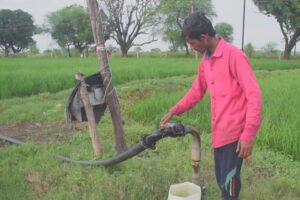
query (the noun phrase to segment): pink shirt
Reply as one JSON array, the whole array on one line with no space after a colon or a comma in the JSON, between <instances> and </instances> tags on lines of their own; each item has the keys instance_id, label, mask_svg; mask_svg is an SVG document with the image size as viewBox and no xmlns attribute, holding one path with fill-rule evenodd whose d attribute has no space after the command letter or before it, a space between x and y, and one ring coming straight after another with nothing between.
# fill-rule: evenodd
<instances>
[{"instance_id":1,"label":"pink shirt","mask_svg":"<svg viewBox=\"0 0 300 200\"><path fill-rule=\"evenodd\" d=\"M179 115L187 111L196 105L203 97L208 88L211 97L212 145L214 149L236 141L240 139L244 141L252 141L258 131L261 124L261 113L262 107L261 92L257 81L249 63L244 53L236 47L221 39L218 44L213 54L209 57L204 55L199 66L197 76L194 81L192 86L186 94L170 111L175 115Z\"/></svg>"}]
</instances>

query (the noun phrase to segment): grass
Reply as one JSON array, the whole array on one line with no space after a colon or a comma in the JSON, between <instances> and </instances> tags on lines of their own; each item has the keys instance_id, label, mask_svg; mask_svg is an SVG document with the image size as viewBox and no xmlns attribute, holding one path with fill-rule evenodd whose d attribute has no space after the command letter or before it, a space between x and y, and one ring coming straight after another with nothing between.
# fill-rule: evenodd
<instances>
[{"instance_id":1,"label":"grass","mask_svg":"<svg viewBox=\"0 0 300 200\"><path fill-rule=\"evenodd\" d=\"M80 71L87 75L95 73L100 69L96 57L84 58L44 58L21 57L19 58L0 58L0 99L10 98L16 96L21 97L28 96L44 92L56 92L73 87L74 83L74 73ZM198 61L190 58L148 58L150 57L137 59L133 58L121 58L116 56L111 58L111 63L113 75L113 80L115 84L122 84L134 80L142 80L147 79L162 78L181 75L190 76L196 73L197 69ZM295 60L289 61L258 59L251 60L254 69L259 70L298 69L300 68L299 61Z\"/></svg>"},{"instance_id":2,"label":"grass","mask_svg":"<svg viewBox=\"0 0 300 200\"><path fill-rule=\"evenodd\" d=\"M261 145L270 147L270 148L284 153L300 160L300 123L297 119L300 112L299 102L300 96L298 85L300 84L300 71L285 72L283 71L267 78L260 79L260 84L263 91L263 122L258 140Z\"/></svg>"},{"instance_id":3,"label":"grass","mask_svg":"<svg viewBox=\"0 0 300 200\"><path fill-rule=\"evenodd\" d=\"M257 74L261 86L263 97L263 121L257 141L261 146L265 146L271 149L285 154L291 156L295 159L300 160L300 130L299 132L300 123L297 119L300 112L300 108L298 104L300 98L297 87L300 83L300 70L294 71L268 72L258 72ZM173 84L178 83L177 89L173 89L180 92L171 92L172 88L168 90L168 83L162 82L167 91L162 91L152 95L144 100L136 103L135 104L131 111L131 117L143 123L158 123L162 115L168 110L165 109L170 107L179 100L188 88L182 89L179 84L184 80L191 83L192 79L188 78L174 81ZM210 132L210 105L208 95L207 95L202 102L193 109L179 118L180 117L175 118L175 121L183 121L188 124L199 125L201 129Z\"/></svg>"},{"instance_id":4,"label":"grass","mask_svg":"<svg viewBox=\"0 0 300 200\"><path fill-rule=\"evenodd\" d=\"M191 138L187 137L179 139L166 139L159 142L155 151L147 150L140 155L119 165L107 168L97 167L86 167L61 162L54 159L52 154L63 153L77 159L93 159L88 133L84 132L76 134L67 141L56 143L39 145L29 144L20 147L12 146L1 150L0 184L1 188L0 199L73 199L98 199L102 200L109 199L128 200L143 199L147 200L160 199L167 199L168 189L171 184L190 181L192 168L190 162ZM241 194L241 198L246 200L258 199L256 200L271 199L293 200L298 198L300 194L298 179L300 172L300 163L293 160L279 153L275 153L264 148L260 148L256 146L254 156L244 163L242 177L244 187ZM212 152L207 141L209 141L209 135L205 133L202 135L203 143L202 149L201 172L202 184L206 186L206 199L218 199L219 195L213 172L213 163ZM113 156L114 152L110 147L112 138L107 136L110 128L103 126L101 142L105 150L106 157ZM140 124L134 124L134 131L138 137ZM151 126L143 126L142 130L153 130ZM134 142L128 140L130 145Z\"/></svg>"},{"instance_id":5,"label":"grass","mask_svg":"<svg viewBox=\"0 0 300 200\"><path fill-rule=\"evenodd\" d=\"M161 140L154 151L147 150L138 156L119 165L107 168L97 167L86 167L64 163L54 159L53 155L58 153L66 155L76 159L96 159L92 150L88 130L84 129L80 131L73 130L73 135L55 132L31 132L32 136L41 134L56 135L57 139L51 142L36 144L32 141L22 146L8 146L0 149L0 199L44 199L98 199L139 200L167 199L169 185L191 180L192 169L190 160L191 142L190 137L176 139L172 138ZM240 199L251 200L277 199L286 200L295 200L300 198L300 187L299 183L300 171L299 150L300 146L298 114L300 108L297 103L299 98L298 90L300 70L267 70L256 72L259 81L263 92L263 123L255 144L254 155L244 163L242 175L243 187ZM143 134L151 132L157 128L160 119L171 105L175 103L188 89L193 79L189 74L176 74L153 78L157 72L153 71L149 77L139 80L119 82L116 87L121 105L127 144L131 146L136 143ZM56 93L43 93L26 97L17 97L0 100L0 126L19 126L25 123L33 123L48 124L55 126L62 123L64 119L64 106L71 89L67 89ZM192 110L180 117L173 120L197 126L201 131L202 143L201 177L203 185L207 186L206 199L219 199L219 190L216 184L213 169L213 157L210 145L210 108L209 97L207 94L203 101ZM117 155L112 146L114 138L110 116L107 111L98 127L101 144L104 150L103 158L107 158ZM119 63L138 65L135 59L121 59ZM150 65L158 61L154 59L151 63L147 62L147 71ZM178 59L178 62L184 63L185 59ZM169 65L166 60L165 66Z\"/></svg>"},{"instance_id":6,"label":"grass","mask_svg":"<svg viewBox=\"0 0 300 200\"><path fill-rule=\"evenodd\" d=\"M57 58L53 59L45 58L17 58L13 59L1 58L0 61L0 99L2 99L17 96L22 97L40 93L43 92L56 92L73 87L74 83L74 74L79 71L87 75L89 75L99 71L98 63L96 58L90 58L86 59L76 58L71 59L63 58ZM124 59L117 57L111 60L111 63L114 83L118 85L133 80L138 80L155 78L159 78L178 75L182 73L188 75L192 75L197 70L197 62L192 59L153 59L149 58L145 59L131 59L133 58ZM170 70L169 66L173 68Z\"/></svg>"}]
</instances>

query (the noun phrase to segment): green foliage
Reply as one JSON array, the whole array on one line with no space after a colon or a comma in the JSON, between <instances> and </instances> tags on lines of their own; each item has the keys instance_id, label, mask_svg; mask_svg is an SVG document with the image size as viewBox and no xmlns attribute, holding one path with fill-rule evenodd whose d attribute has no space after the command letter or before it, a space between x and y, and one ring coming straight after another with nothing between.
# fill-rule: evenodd
<instances>
[{"instance_id":1,"label":"green foliage","mask_svg":"<svg viewBox=\"0 0 300 200\"><path fill-rule=\"evenodd\" d=\"M260 82L263 96L263 121L261 129L257 139L261 146L267 147L271 149L291 156L295 159L300 160L300 133L297 127L299 127L300 123L296 120L297 116L300 111L298 104L299 95L296 91L300 81L299 77L300 73L298 69L294 71L270 72L258 72L257 76ZM157 89L148 97L138 102L136 102L130 113L130 116L141 123L154 124L158 123L161 117L172 106L183 96L190 86L192 79L187 79L176 77L176 79L172 79L168 81L161 81L161 84L164 85L164 89ZM176 118L175 121L179 121L190 124L201 126L201 130L205 132L211 132L210 127L210 107L208 97L206 97L201 103L190 111L179 118ZM288 104L286 99L290 99ZM153 82L152 85L156 86ZM189 84L184 84L188 82Z\"/></svg>"},{"instance_id":2,"label":"green foliage","mask_svg":"<svg viewBox=\"0 0 300 200\"><path fill-rule=\"evenodd\" d=\"M247 43L249 44L246 44L244 50L246 54L248 57L248 58L252 58L255 52L254 48L251 43Z\"/></svg>"},{"instance_id":3,"label":"green foliage","mask_svg":"<svg viewBox=\"0 0 300 200\"><path fill-rule=\"evenodd\" d=\"M283 1L279 0L266 0L268 1L253 0L253 1L258 7L260 11L265 12L265 14L269 15L273 15L279 22L285 23L286 27L290 30L300 27L300 9L299 2L292 0L287 0Z\"/></svg>"},{"instance_id":4,"label":"green foliage","mask_svg":"<svg viewBox=\"0 0 300 200\"><path fill-rule=\"evenodd\" d=\"M28 47L30 55L31 54L39 54L39 49L37 47L35 42L31 42L32 43L29 43Z\"/></svg>"},{"instance_id":5,"label":"green foliage","mask_svg":"<svg viewBox=\"0 0 300 200\"><path fill-rule=\"evenodd\" d=\"M278 72L270 74L271 73L261 73L260 76L263 77L260 81L263 97L263 122L258 140L263 146L267 146L274 150L290 155L299 160L300 160L300 132L298 128L300 124L298 120L295 120L300 110L298 103L300 97L298 86L300 83L299 75L300 75L299 71L295 71L291 72Z\"/></svg>"},{"instance_id":6,"label":"green foliage","mask_svg":"<svg viewBox=\"0 0 300 200\"><path fill-rule=\"evenodd\" d=\"M147 150L137 156L118 165L110 167L89 167L66 163L57 160L52 156L59 153L77 159L95 159L93 153L88 130L78 131L73 130L73 134L68 136L58 131L49 133L49 137L56 136L57 140L53 142L35 144L31 143L20 146L13 145L0 148L0 184L1 188L0 199L28 200L73 199L97 199L140 200L167 199L168 191L171 184L191 181L192 169L190 157L192 139L189 135L183 138L167 138L159 141L155 150ZM291 200L298 199L300 195L299 179L300 173L300 161L290 152L293 148L299 157L299 130L298 113L300 112L298 104L299 95L297 95L300 71L298 70L255 71L263 92L263 123L260 132L257 136L252 157L244 161L242 175L242 181L243 185L240 198L246 200L254 200L274 199ZM125 122L125 135L128 146L135 144L143 134L149 133L156 129L160 118L187 90L192 83L196 70L188 76L178 75L171 77L145 77L141 80L136 80L124 83L116 87L121 104L122 116ZM56 109L56 105L65 102L70 91L66 90L59 93L51 94L42 94L30 97L0 100L0 124L11 124L16 120L16 126L26 122L33 123L37 121L54 126L62 122L63 114L63 107ZM213 153L210 146L210 104L209 99L207 95L202 102L189 112L173 120L191 124L200 129L202 142L201 151L200 174L202 186L206 186L205 199L220 199L219 189L216 183L214 175ZM100 139L104 152L103 158L107 158L117 155L112 146L114 140L113 129L108 111L98 127ZM175 66L181 60L187 64L180 64L186 67L194 63L186 63L187 59L167 59L171 66ZM145 59L141 68L146 70L150 66L145 63L156 64L154 59ZM118 63L124 66L128 63L135 63L135 59L121 59ZM31 137L44 135L44 132L31 133ZM261 62L262 69L265 63L272 65L272 62ZM44 116L43 112L54 113ZM24 113L21 121L20 113ZM44 120L39 121L38 116Z\"/></svg>"},{"instance_id":7,"label":"green foliage","mask_svg":"<svg viewBox=\"0 0 300 200\"><path fill-rule=\"evenodd\" d=\"M268 42L262 49L267 53L271 54L278 51L276 48L278 46L277 43L273 42Z\"/></svg>"},{"instance_id":8,"label":"green foliage","mask_svg":"<svg viewBox=\"0 0 300 200\"><path fill-rule=\"evenodd\" d=\"M16 96L20 96L22 97L40 93L43 92L49 92L51 93L70 88L74 86L74 73L80 71L87 75L94 73L99 70L98 64L96 58L88 58L84 59L78 58L69 59L65 58L32 58L20 58L8 59L2 58L0 64L0 99L8 98ZM111 57L110 62L113 74L114 84L118 85L129 81L156 78L162 78L181 75L190 76L195 73L198 65L198 61L190 58L186 58L176 54L176 58L172 58L164 56L163 57L160 52L159 56L145 57L140 59L116 57L116 56ZM251 62L254 69L261 70L299 69L300 68L298 60L285 61L261 59L252 59Z\"/></svg>"},{"instance_id":9,"label":"green foliage","mask_svg":"<svg viewBox=\"0 0 300 200\"><path fill-rule=\"evenodd\" d=\"M285 47L284 54L283 58L288 59L290 58L291 51L295 45L297 40L298 42L300 38L300 6L299 1L295 0L269 0L265 1L257 0L253 0L254 4L257 5L260 11L267 15L271 15L275 17L279 24L285 40Z\"/></svg>"},{"instance_id":10,"label":"green foliage","mask_svg":"<svg viewBox=\"0 0 300 200\"><path fill-rule=\"evenodd\" d=\"M13 53L17 53L28 47L29 44L33 42L33 41L32 37L34 33L36 28L33 23L33 19L31 15L19 9L20 10L14 10L14 11L6 9L2 9L0 12L0 46L4 49L6 57L12 51Z\"/></svg>"},{"instance_id":11,"label":"green foliage","mask_svg":"<svg viewBox=\"0 0 300 200\"><path fill-rule=\"evenodd\" d=\"M74 73L80 71L87 75L94 73L99 70L98 64L96 58L85 59L77 58L70 59L62 58L34 58L16 58L14 59L1 59L0 66L0 99L15 96L26 96L43 92L56 92L65 89L70 88L74 86ZM197 65L197 61L190 59L179 59L175 58L167 59L162 58L154 59L150 58L140 59L134 59L115 57L111 57L111 63L114 79L114 83L118 84L133 80L137 80L153 78L162 78L168 76L174 76L181 74L191 75L196 71ZM172 71L167 67L172 66Z\"/></svg>"},{"instance_id":12,"label":"green foliage","mask_svg":"<svg viewBox=\"0 0 300 200\"><path fill-rule=\"evenodd\" d=\"M65 48L69 50L72 45L76 48L82 53L85 48L88 48L89 45L93 43L93 37L89 17L87 13L83 7L76 5L72 5L51 13L47 17L49 25L48 30L51 33L52 37L56 40L60 47ZM69 56L71 56L70 53L69 51Z\"/></svg>"},{"instance_id":13,"label":"green foliage","mask_svg":"<svg viewBox=\"0 0 300 200\"><path fill-rule=\"evenodd\" d=\"M135 47L134 50L134 52L142 52L142 48L140 47Z\"/></svg>"},{"instance_id":14,"label":"green foliage","mask_svg":"<svg viewBox=\"0 0 300 200\"><path fill-rule=\"evenodd\" d=\"M219 22L221 23L217 23L214 28L215 28L216 32L221 36L227 41L231 43L233 42L233 27L229 24L225 22Z\"/></svg>"},{"instance_id":15,"label":"green foliage","mask_svg":"<svg viewBox=\"0 0 300 200\"><path fill-rule=\"evenodd\" d=\"M170 45L169 50L176 51L180 49L185 48L188 55L188 47L181 37L181 32L182 26L184 19L190 15L192 9L191 9L194 4L194 10L197 11L205 12L207 16L212 17L216 15L214 11L213 12L213 7L210 0L196 0L192 1L172 0L160 0L160 12L163 17L163 39L171 44Z\"/></svg>"}]
</instances>

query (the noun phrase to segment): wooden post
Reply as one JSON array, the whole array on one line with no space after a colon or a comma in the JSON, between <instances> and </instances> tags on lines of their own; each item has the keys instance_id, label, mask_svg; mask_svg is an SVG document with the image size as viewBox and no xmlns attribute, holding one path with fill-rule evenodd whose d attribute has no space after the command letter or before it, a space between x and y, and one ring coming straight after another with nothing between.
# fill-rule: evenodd
<instances>
[{"instance_id":1,"label":"wooden post","mask_svg":"<svg viewBox=\"0 0 300 200\"><path fill-rule=\"evenodd\" d=\"M192 0L192 4L191 11L192 15L195 11L195 4L194 0ZM197 61L198 59L198 52L194 50L195 58Z\"/></svg>"},{"instance_id":2,"label":"wooden post","mask_svg":"<svg viewBox=\"0 0 300 200\"><path fill-rule=\"evenodd\" d=\"M127 149L125 141L124 134L123 126L120 112L120 108L118 98L116 92L112 83L112 79L111 72L109 67L107 55L105 46L104 42L103 30L100 12L98 5L97 0L87 0L87 3L91 22L94 39L96 45L96 49L99 63L100 63L100 69L101 75L103 79L105 90L105 99L109 108L111 115L114 128L115 138L115 147L118 152L122 152Z\"/></svg>"},{"instance_id":3,"label":"wooden post","mask_svg":"<svg viewBox=\"0 0 300 200\"><path fill-rule=\"evenodd\" d=\"M92 141L92 145L96 156L98 157L101 156L102 152L101 147L99 144L98 140L98 134L97 132L95 119L92 106L91 105L89 100L88 93L84 79L83 74L79 73L76 73L75 75L75 79L81 81L80 92L80 96L83 103L84 107L88 122L88 126L90 135Z\"/></svg>"}]
</instances>

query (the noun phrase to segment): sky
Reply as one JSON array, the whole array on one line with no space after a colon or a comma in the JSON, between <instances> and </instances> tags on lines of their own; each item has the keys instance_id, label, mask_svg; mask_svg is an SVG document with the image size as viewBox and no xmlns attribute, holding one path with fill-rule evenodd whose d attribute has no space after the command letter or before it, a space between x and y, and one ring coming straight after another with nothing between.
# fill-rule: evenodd
<instances>
[{"instance_id":1,"label":"sky","mask_svg":"<svg viewBox=\"0 0 300 200\"><path fill-rule=\"evenodd\" d=\"M277 49L283 50L284 46L283 36L280 30L279 25L274 17L261 14L251 0L246 0L246 10L244 44L251 42L255 49L259 49L270 42L275 42L277 45ZM37 25L41 25L45 23L47 14L70 5L75 4L86 6L86 0L0 0L0 9L10 9L12 10L21 9L27 12L33 16L34 22ZM234 30L233 38L234 38L233 44L241 48L242 40L243 3L243 0L211 0L217 15L213 20L213 24L220 22L225 22L231 24ZM40 51L47 49L51 49L59 47L49 34L35 35L34 38ZM148 51L154 48L159 48L162 50L168 50L168 44L164 42L158 37L158 41L142 47L143 50ZM137 42L140 41L147 40L147 38L137 38ZM106 44L114 44L114 42L110 41Z\"/></svg>"}]
</instances>

